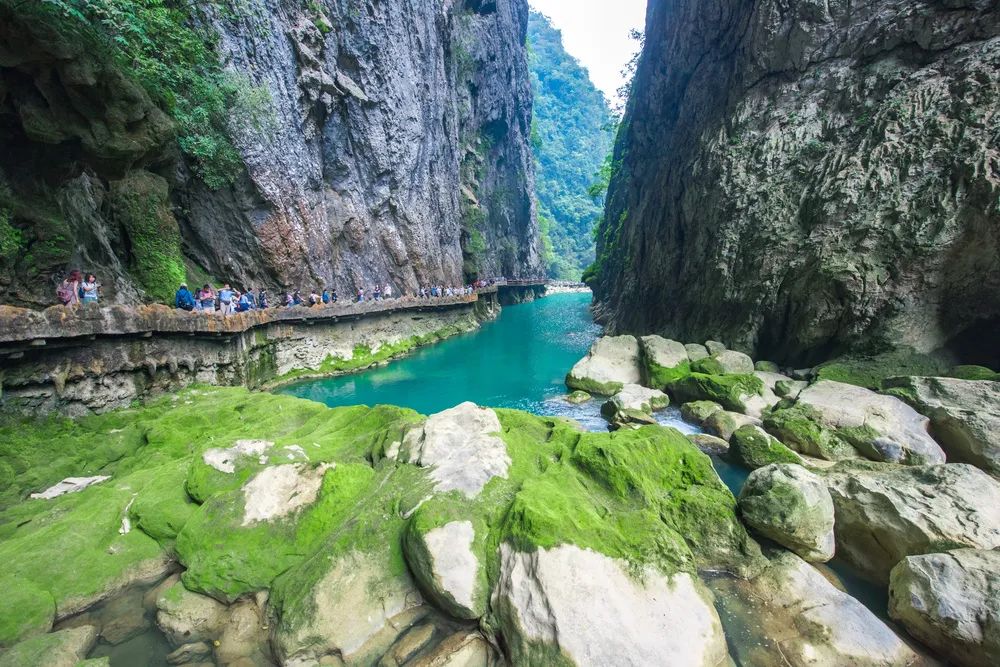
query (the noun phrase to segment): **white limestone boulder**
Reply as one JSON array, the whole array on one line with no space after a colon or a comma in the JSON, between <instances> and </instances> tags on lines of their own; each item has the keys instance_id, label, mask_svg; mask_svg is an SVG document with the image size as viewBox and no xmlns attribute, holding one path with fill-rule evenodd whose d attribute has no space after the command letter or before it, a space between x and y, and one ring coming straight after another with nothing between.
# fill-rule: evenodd
<instances>
[{"instance_id":1,"label":"white limestone boulder","mask_svg":"<svg viewBox=\"0 0 1000 667\"><path fill-rule=\"evenodd\" d=\"M889 615L898 621L914 636L956 664L979 667L1000 666L1000 550L957 549L949 552L907 557L892 569L890 580Z\"/></svg>"},{"instance_id":2,"label":"white limestone boulder","mask_svg":"<svg viewBox=\"0 0 1000 667\"><path fill-rule=\"evenodd\" d=\"M744 633L734 645L738 662L744 665L786 665L790 667L808 667L849 665L853 667L907 667L918 662L920 657L889 627L857 600L838 589L815 568L791 552L783 551L772 554L770 564L757 576L749 580L725 578L710 581L722 609Z\"/></svg>"},{"instance_id":3,"label":"white limestone boulder","mask_svg":"<svg viewBox=\"0 0 1000 667\"><path fill-rule=\"evenodd\" d=\"M744 353L733 350L725 350L711 356L721 369L724 374L747 374L755 372L753 359Z\"/></svg>"},{"instance_id":4,"label":"white limestone boulder","mask_svg":"<svg viewBox=\"0 0 1000 667\"><path fill-rule=\"evenodd\" d=\"M905 467L885 465L872 470L843 463L824 474L836 510L835 534L838 554L874 580L886 582L893 567L907 556L940 551L942 545L987 549L1000 548L1000 482L970 464L955 464Z\"/></svg>"},{"instance_id":5,"label":"white limestone boulder","mask_svg":"<svg viewBox=\"0 0 1000 667\"><path fill-rule=\"evenodd\" d=\"M410 523L404 539L404 552L411 571L429 597L440 609L459 619L478 619L486 610L489 594L485 570L474 550L475 530L472 521L453 521L426 531L420 529L420 516L415 516Z\"/></svg>"},{"instance_id":6,"label":"white limestone boulder","mask_svg":"<svg viewBox=\"0 0 1000 667\"><path fill-rule=\"evenodd\" d=\"M890 378L883 385L887 392L905 400L918 411L930 419L933 434L948 454L949 460L973 464L996 477L1000 477L1000 382L931 377Z\"/></svg>"},{"instance_id":7,"label":"white limestone boulder","mask_svg":"<svg viewBox=\"0 0 1000 667\"><path fill-rule=\"evenodd\" d=\"M825 562L833 558L835 550L834 527L834 506L825 482L802 466L795 464L772 464L753 471L746 480L739 497L739 508L744 522L760 534L791 550L807 561Z\"/></svg>"},{"instance_id":8,"label":"white limestone boulder","mask_svg":"<svg viewBox=\"0 0 1000 667\"><path fill-rule=\"evenodd\" d=\"M504 441L499 435L502 429L495 412L487 408L481 408L470 402L466 402L430 416L422 425L409 431L404 438L402 448L411 463L430 468L430 476L438 493L456 490L471 498L476 497L487 483L495 477L506 478L511 462Z\"/></svg>"},{"instance_id":9,"label":"white limestone boulder","mask_svg":"<svg viewBox=\"0 0 1000 667\"><path fill-rule=\"evenodd\" d=\"M627 384L641 384L641 379L639 342L634 336L624 335L601 337L594 343L586 356L576 363L566 377L566 383L569 388L607 396L613 395Z\"/></svg>"},{"instance_id":10,"label":"white limestone boulder","mask_svg":"<svg viewBox=\"0 0 1000 667\"><path fill-rule=\"evenodd\" d=\"M874 460L913 465L945 463L945 453L928 432L929 420L905 403L896 398L876 393L859 386L822 379L799 392L798 402L813 409L821 426L836 431L838 435L849 442L861 453Z\"/></svg>"},{"instance_id":11,"label":"white limestone boulder","mask_svg":"<svg viewBox=\"0 0 1000 667\"><path fill-rule=\"evenodd\" d=\"M646 667L650 665L710 666L728 664L728 651L721 624L710 597L698 579L684 572L668 577L649 566L640 573L630 572L626 564L596 552L569 544L522 554L505 544L501 546L500 579L494 592L493 605L514 664L543 664L557 655L578 667Z\"/></svg>"}]
</instances>

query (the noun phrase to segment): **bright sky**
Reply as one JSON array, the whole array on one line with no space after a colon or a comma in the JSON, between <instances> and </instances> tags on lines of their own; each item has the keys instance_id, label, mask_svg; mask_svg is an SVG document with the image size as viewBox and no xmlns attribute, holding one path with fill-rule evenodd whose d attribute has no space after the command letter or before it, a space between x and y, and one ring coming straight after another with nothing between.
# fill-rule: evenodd
<instances>
[{"instance_id":1,"label":"bright sky","mask_svg":"<svg viewBox=\"0 0 1000 667\"><path fill-rule=\"evenodd\" d=\"M620 72L638 48L638 43L629 38L630 29L644 30L645 20L646 0L529 0L529 4L535 9L550 18L554 26L562 32L564 46L567 52L579 60L589 70L591 81L604 92L613 105L618 103L616 92L623 82Z\"/></svg>"}]
</instances>

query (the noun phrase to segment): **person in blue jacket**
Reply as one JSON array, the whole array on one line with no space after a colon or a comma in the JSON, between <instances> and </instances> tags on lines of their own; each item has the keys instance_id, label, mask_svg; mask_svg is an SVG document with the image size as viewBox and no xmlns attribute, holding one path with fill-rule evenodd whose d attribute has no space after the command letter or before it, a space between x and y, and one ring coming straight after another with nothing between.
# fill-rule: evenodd
<instances>
[{"instance_id":1,"label":"person in blue jacket","mask_svg":"<svg viewBox=\"0 0 1000 667\"><path fill-rule=\"evenodd\" d=\"M195 308L195 300L193 295L189 290L186 284L182 283L177 291L175 295L175 304L176 308L191 311Z\"/></svg>"}]
</instances>

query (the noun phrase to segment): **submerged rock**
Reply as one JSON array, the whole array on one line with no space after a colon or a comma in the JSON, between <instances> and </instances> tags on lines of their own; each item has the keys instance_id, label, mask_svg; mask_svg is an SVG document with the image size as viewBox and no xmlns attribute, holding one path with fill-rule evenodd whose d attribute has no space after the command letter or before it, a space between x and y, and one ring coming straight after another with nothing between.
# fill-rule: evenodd
<instances>
[{"instance_id":1,"label":"submerged rock","mask_svg":"<svg viewBox=\"0 0 1000 667\"><path fill-rule=\"evenodd\" d=\"M582 667L613 665L636 667L657 664L680 664L696 666L725 665L729 658L721 623L709 595L697 578L683 571L668 577L648 566L635 578L624 563L595 552L568 544L523 554L505 544L501 546L500 578L493 601L514 664L555 664L561 660Z\"/></svg>"},{"instance_id":2,"label":"submerged rock","mask_svg":"<svg viewBox=\"0 0 1000 667\"><path fill-rule=\"evenodd\" d=\"M922 414L930 418L932 431L935 438L947 452L950 461L970 463L1000 478L1000 381L978 381L933 377L905 377L889 379L882 384L886 392L904 400Z\"/></svg>"},{"instance_id":3,"label":"submerged rock","mask_svg":"<svg viewBox=\"0 0 1000 667\"><path fill-rule=\"evenodd\" d=\"M608 396L620 391L625 384L639 384L641 380L639 343L634 336L603 336L594 343L586 356L575 364L566 377L566 383L569 388Z\"/></svg>"},{"instance_id":4,"label":"submerged rock","mask_svg":"<svg viewBox=\"0 0 1000 667\"><path fill-rule=\"evenodd\" d=\"M780 552L772 555L770 564L760 575L749 580L717 579L711 582L718 601L725 614L743 635L734 644L737 658L742 665L788 665L792 667L808 667L822 665L849 665L857 667L907 667L917 662L920 657L883 622L857 600L833 586L819 571L792 553Z\"/></svg>"},{"instance_id":5,"label":"submerged rock","mask_svg":"<svg viewBox=\"0 0 1000 667\"><path fill-rule=\"evenodd\" d=\"M744 522L758 532L791 550L807 561L824 562L833 558L835 549L834 526L834 506L824 481L800 465L790 464L773 464L753 471L744 483L739 498L739 508Z\"/></svg>"},{"instance_id":6,"label":"submerged rock","mask_svg":"<svg viewBox=\"0 0 1000 667\"><path fill-rule=\"evenodd\" d=\"M733 462L753 470L774 463L802 463L801 458L775 438L758 426L753 424L748 424L738 428L731 436L727 458Z\"/></svg>"},{"instance_id":7,"label":"submerged rock","mask_svg":"<svg viewBox=\"0 0 1000 667\"><path fill-rule=\"evenodd\" d=\"M821 426L836 431L837 435L849 442L860 452L873 460L916 465L944 463L946 454L928 433L929 420L898 399L879 394L859 386L827 380L821 380L809 386L798 395L797 403L811 408Z\"/></svg>"},{"instance_id":8,"label":"submerged rock","mask_svg":"<svg viewBox=\"0 0 1000 667\"><path fill-rule=\"evenodd\" d=\"M824 473L836 512L835 533L838 553L864 574L876 581L886 582L893 567L907 556L936 552L944 546L951 548L967 547L989 549L1000 547L1000 482L971 465L957 464L906 467L886 465L859 466L844 462Z\"/></svg>"},{"instance_id":9,"label":"submerged rock","mask_svg":"<svg viewBox=\"0 0 1000 667\"><path fill-rule=\"evenodd\" d=\"M913 635L955 663L963 666L986 667L1000 664L1000 550L957 549L949 552L906 557L892 569L889 585L889 614Z\"/></svg>"}]
</instances>

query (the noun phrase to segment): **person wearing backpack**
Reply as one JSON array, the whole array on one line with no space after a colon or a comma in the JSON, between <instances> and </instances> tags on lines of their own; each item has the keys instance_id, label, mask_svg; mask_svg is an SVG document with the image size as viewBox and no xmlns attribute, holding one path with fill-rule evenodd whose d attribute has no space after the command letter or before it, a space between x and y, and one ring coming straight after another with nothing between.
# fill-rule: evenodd
<instances>
[{"instance_id":1,"label":"person wearing backpack","mask_svg":"<svg viewBox=\"0 0 1000 667\"><path fill-rule=\"evenodd\" d=\"M79 292L83 304L93 303L97 303L99 298L100 283L98 283L95 274L89 273L84 281L80 285Z\"/></svg>"},{"instance_id":2,"label":"person wearing backpack","mask_svg":"<svg viewBox=\"0 0 1000 667\"><path fill-rule=\"evenodd\" d=\"M228 283L225 283L218 293L221 314L225 316L233 313L233 306L234 292Z\"/></svg>"},{"instance_id":3,"label":"person wearing backpack","mask_svg":"<svg viewBox=\"0 0 1000 667\"><path fill-rule=\"evenodd\" d=\"M187 311L192 311L195 307L195 299L185 282L181 284L175 295L175 307Z\"/></svg>"},{"instance_id":4,"label":"person wearing backpack","mask_svg":"<svg viewBox=\"0 0 1000 667\"><path fill-rule=\"evenodd\" d=\"M79 305L80 301L80 287L82 275L80 270L74 269L60 284L57 288L56 293L58 299L64 306L69 307Z\"/></svg>"}]
</instances>

